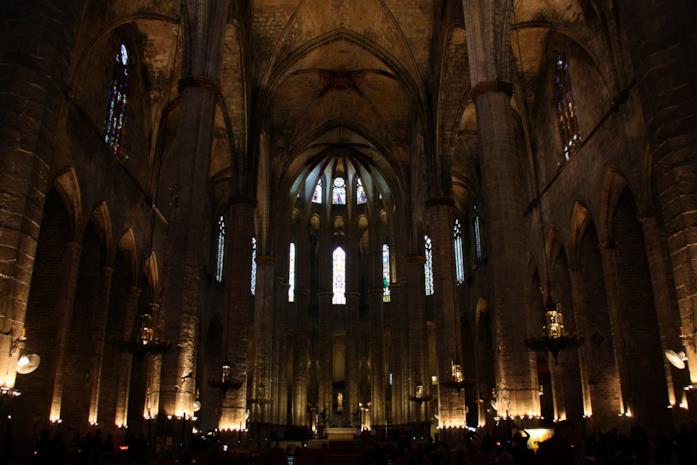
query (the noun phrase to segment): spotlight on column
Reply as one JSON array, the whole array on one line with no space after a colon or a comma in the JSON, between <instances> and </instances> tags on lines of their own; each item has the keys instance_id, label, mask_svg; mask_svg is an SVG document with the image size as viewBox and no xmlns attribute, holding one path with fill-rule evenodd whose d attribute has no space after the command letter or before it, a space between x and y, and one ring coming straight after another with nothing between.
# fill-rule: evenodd
<instances>
[{"instance_id":1,"label":"spotlight on column","mask_svg":"<svg viewBox=\"0 0 697 465\"><path fill-rule=\"evenodd\" d=\"M684 351L676 352L672 350L666 350L665 355L668 361L676 368L681 370L686 368L686 364L684 363L688 360Z\"/></svg>"},{"instance_id":2,"label":"spotlight on column","mask_svg":"<svg viewBox=\"0 0 697 465\"><path fill-rule=\"evenodd\" d=\"M27 355L21 355L18 360L16 368L18 374L28 374L36 370L40 363L40 356L36 354L31 354Z\"/></svg>"}]
</instances>

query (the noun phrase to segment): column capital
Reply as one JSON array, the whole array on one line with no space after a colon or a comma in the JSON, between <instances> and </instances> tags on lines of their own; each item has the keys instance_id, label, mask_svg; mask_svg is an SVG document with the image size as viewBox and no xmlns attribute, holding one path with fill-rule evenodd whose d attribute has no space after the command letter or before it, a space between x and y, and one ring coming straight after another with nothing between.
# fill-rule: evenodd
<instances>
[{"instance_id":1,"label":"column capital","mask_svg":"<svg viewBox=\"0 0 697 465\"><path fill-rule=\"evenodd\" d=\"M426 203L426 207L428 208L440 206L453 207L455 206L454 201L452 197L435 197L427 200Z\"/></svg>"},{"instance_id":2,"label":"column capital","mask_svg":"<svg viewBox=\"0 0 697 465\"><path fill-rule=\"evenodd\" d=\"M472 97L476 102L476 98L481 95L492 92L501 92L506 94L511 97L513 93L513 88L512 84L506 81L496 80L489 80L487 81L482 81L478 83L472 88L471 93Z\"/></svg>"},{"instance_id":3,"label":"column capital","mask_svg":"<svg viewBox=\"0 0 697 465\"><path fill-rule=\"evenodd\" d=\"M330 300L333 296L333 291L320 291L319 290L318 295L320 298L330 298Z\"/></svg>"},{"instance_id":4,"label":"column capital","mask_svg":"<svg viewBox=\"0 0 697 465\"><path fill-rule=\"evenodd\" d=\"M266 255L257 255L256 258L256 263L259 265L273 265L276 261L275 257Z\"/></svg>"},{"instance_id":5,"label":"column capital","mask_svg":"<svg viewBox=\"0 0 697 465\"><path fill-rule=\"evenodd\" d=\"M297 296L303 295L305 296L309 296L310 292L310 289L306 288L295 288L294 290L294 294Z\"/></svg>"},{"instance_id":6,"label":"column capital","mask_svg":"<svg viewBox=\"0 0 697 465\"><path fill-rule=\"evenodd\" d=\"M180 93L185 89L192 87L199 88L203 88L211 91L217 94L220 91L218 82L214 79L207 76L199 75L194 75L185 77L179 80L178 85L178 89Z\"/></svg>"},{"instance_id":7,"label":"column capital","mask_svg":"<svg viewBox=\"0 0 697 465\"><path fill-rule=\"evenodd\" d=\"M255 199L249 197L243 196L231 196L228 200L228 206L247 206L252 208L256 208L257 203Z\"/></svg>"},{"instance_id":8,"label":"column capital","mask_svg":"<svg viewBox=\"0 0 697 465\"><path fill-rule=\"evenodd\" d=\"M381 296L383 295L383 288L371 288L368 290L368 294L371 296L378 294Z\"/></svg>"},{"instance_id":9,"label":"column capital","mask_svg":"<svg viewBox=\"0 0 697 465\"><path fill-rule=\"evenodd\" d=\"M113 275L114 269L112 266L108 265L104 265L102 268L102 272L105 277L110 277Z\"/></svg>"},{"instance_id":10,"label":"column capital","mask_svg":"<svg viewBox=\"0 0 697 465\"><path fill-rule=\"evenodd\" d=\"M425 256L421 255L407 255L406 257L405 255L405 260L407 263L411 263L424 264L426 260Z\"/></svg>"},{"instance_id":11,"label":"column capital","mask_svg":"<svg viewBox=\"0 0 697 465\"><path fill-rule=\"evenodd\" d=\"M347 291L346 290L345 295L347 298L352 297L360 297L360 292L358 291Z\"/></svg>"}]
</instances>

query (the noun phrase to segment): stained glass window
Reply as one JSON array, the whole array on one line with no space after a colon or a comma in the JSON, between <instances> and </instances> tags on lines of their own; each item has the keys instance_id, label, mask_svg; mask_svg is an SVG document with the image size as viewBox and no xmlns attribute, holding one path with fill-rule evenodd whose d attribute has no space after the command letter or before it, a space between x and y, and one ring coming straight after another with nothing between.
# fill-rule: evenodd
<instances>
[{"instance_id":1,"label":"stained glass window","mask_svg":"<svg viewBox=\"0 0 697 465\"><path fill-rule=\"evenodd\" d=\"M294 302L294 296L295 274L295 244L290 242L289 251L289 269L288 282L289 286L288 291L288 302Z\"/></svg>"},{"instance_id":2,"label":"stained glass window","mask_svg":"<svg viewBox=\"0 0 697 465\"><path fill-rule=\"evenodd\" d=\"M473 207L472 223L473 239L474 256L475 264L479 265L482 261L482 248L481 235L480 218L478 208L476 204Z\"/></svg>"},{"instance_id":3,"label":"stained glass window","mask_svg":"<svg viewBox=\"0 0 697 465\"><path fill-rule=\"evenodd\" d=\"M217 282L221 283L223 280L224 256L225 236L225 224L224 217L221 215L218 220L217 236L216 247L216 269L215 278Z\"/></svg>"},{"instance_id":4,"label":"stained glass window","mask_svg":"<svg viewBox=\"0 0 697 465\"><path fill-rule=\"evenodd\" d=\"M424 264L425 288L426 295L434 295L433 265L432 242L430 236L426 235L425 234L424 238L425 263Z\"/></svg>"},{"instance_id":5,"label":"stained glass window","mask_svg":"<svg viewBox=\"0 0 697 465\"><path fill-rule=\"evenodd\" d=\"M115 58L115 64L113 77L108 95L108 104L104 127L104 140L114 155L119 158L121 151L121 143L127 102L128 82L128 52L125 45L121 44L118 52Z\"/></svg>"},{"instance_id":6,"label":"stained glass window","mask_svg":"<svg viewBox=\"0 0 697 465\"><path fill-rule=\"evenodd\" d=\"M555 74L554 78L556 111L559 119L559 126L560 136L563 147L563 156L567 161L577 149L581 142L581 138L578 123L574 97L569 74L569 66L564 54L557 54L555 61Z\"/></svg>"},{"instance_id":7,"label":"stained glass window","mask_svg":"<svg viewBox=\"0 0 697 465\"><path fill-rule=\"evenodd\" d=\"M322 202L322 179L320 178L317 183L317 184L313 193L312 202L321 204Z\"/></svg>"},{"instance_id":8,"label":"stained glass window","mask_svg":"<svg viewBox=\"0 0 697 465\"><path fill-rule=\"evenodd\" d=\"M357 185L356 194L357 204L359 205L367 203L367 197L361 181L359 177L357 180Z\"/></svg>"},{"instance_id":9,"label":"stained glass window","mask_svg":"<svg viewBox=\"0 0 697 465\"><path fill-rule=\"evenodd\" d=\"M462 228L459 219L456 218L454 224L453 228L454 244L455 265L456 271L456 280L458 284L464 284L464 269L463 256L462 233Z\"/></svg>"},{"instance_id":10,"label":"stained glass window","mask_svg":"<svg viewBox=\"0 0 697 465\"><path fill-rule=\"evenodd\" d=\"M255 295L256 281L256 275L257 267L256 263L257 243L256 238L252 236L252 242L251 265L251 280L250 287L252 295Z\"/></svg>"},{"instance_id":11,"label":"stained glass window","mask_svg":"<svg viewBox=\"0 0 697 465\"><path fill-rule=\"evenodd\" d=\"M346 205L346 191L345 182L342 177L338 177L334 179L332 193L332 203L338 205Z\"/></svg>"},{"instance_id":12,"label":"stained glass window","mask_svg":"<svg viewBox=\"0 0 697 465\"><path fill-rule=\"evenodd\" d=\"M346 254L342 247L337 247L333 253L333 289L332 304L346 304L345 289L346 285L345 281L346 263Z\"/></svg>"},{"instance_id":13,"label":"stained glass window","mask_svg":"<svg viewBox=\"0 0 697 465\"><path fill-rule=\"evenodd\" d=\"M382 249L382 264L383 286L383 302L390 302L390 253L388 244L383 244Z\"/></svg>"}]
</instances>

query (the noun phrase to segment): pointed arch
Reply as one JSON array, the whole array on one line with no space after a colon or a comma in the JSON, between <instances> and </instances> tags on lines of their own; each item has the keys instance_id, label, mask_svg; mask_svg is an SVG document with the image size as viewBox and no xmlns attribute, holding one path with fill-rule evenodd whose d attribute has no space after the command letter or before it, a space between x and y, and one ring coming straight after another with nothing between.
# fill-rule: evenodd
<instances>
[{"instance_id":1,"label":"pointed arch","mask_svg":"<svg viewBox=\"0 0 697 465\"><path fill-rule=\"evenodd\" d=\"M130 266L130 273L134 286L137 282L138 259L137 244L134 232L132 228L128 228L121 236L117 245L118 250L124 253L124 255L128 257Z\"/></svg>"},{"instance_id":2,"label":"pointed arch","mask_svg":"<svg viewBox=\"0 0 697 465\"><path fill-rule=\"evenodd\" d=\"M73 168L68 168L54 180L54 185L56 190L62 198L63 202L67 209L71 220L70 229L71 237L76 241L76 236L83 223L82 197L80 187L76 173Z\"/></svg>"},{"instance_id":3,"label":"pointed arch","mask_svg":"<svg viewBox=\"0 0 697 465\"><path fill-rule=\"evenodd\" d=\"M153 292L154 295L159 288L160 279L159 276L159 267L158 262L157 255L155 251L151 251L150 255L149 255L144 264L144 273Z\"/></svg>"},{"instance_id":4,"label":"pointed arch","mask_svg":"<svg viewBox=\"0 0 697 465\"><path fill-rule=\"evenodd\" d=\"M106 201L102 201L93 211L90 219L96 230L104 246L105 252L107 257L111 257L113 250L113 241L112 222L110 216L108 205Z\"/></svg>"},{"instance_id":5,"label":"pointed arch","mask_svg":"<svg viewBox=\"0 0 697 465\"><path fill-rule=\"evenodd\" d=\"M578 250L580 242L583 237L586 228L591 220L591 216L587 207L578 201L576 201L573 207L569 225L571 248L573 252L573 259L575 263L578 258Z\"/></svg>"}]
</instances>

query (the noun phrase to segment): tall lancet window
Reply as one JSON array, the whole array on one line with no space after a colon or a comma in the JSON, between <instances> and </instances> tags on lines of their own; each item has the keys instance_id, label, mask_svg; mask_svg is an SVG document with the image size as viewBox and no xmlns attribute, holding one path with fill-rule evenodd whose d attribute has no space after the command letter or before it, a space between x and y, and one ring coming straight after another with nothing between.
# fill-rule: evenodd
<instances>
[{"instance_id":1,"label":"tall lancet window","mask_svg":"<svg viewBox=\"0 0 697 465\"><path fill-rule=\"evenodd\" d=\"M463 252L462 233L462 229L460 221L456 217L453 228L455 264L456 274L456 280L458 284L464 284L464 273Z\"/></svg>"},{"instance_id":2,"label":"tall lancet window","mask_svg":"<svg viewBox=\"0 0 697 465\"><path fill-rule=\"evenodd\" d=\"M333 253L333 289L332 304L346 304L346 299L345 295L346 283L345 277L346 273L346 254L342 247L337 247Z\"/></svg>"},{"instance_id":3,"label":"tall lancet window","mask_svg":"<svg viewBox=\"0 0 697 465\"><path fill-rule=\"evenodd\" d=\"M251 264L251 279L250 286L251 294L255 296L256 280L256 275L257 267L256 263L257 245L256 237L252 237L252 241Z\"/></svg>"},{"instance_id":4,"label":"tall lancet window","mask_svg":"<svg viewBox=\"0 0 697 465\"><path fill-rule=\"evenodd\" d=\"M481 234L480 217L478 208L476 204L473 206L472 223L473 245L474 252L474 256L475 264L480 265L482 261L483 255L482 249Z\"/></svg>"},{"instance_id":5,"label":"tall lancet window","mask_svg":"<svg viewBox=\"0 0 697 465\"><path fill-rule=\"evenodd\" d=\"M367 197L360 178L358 178L357 181L356 197L358 206L359 205L368 203L367 202Z\"/></svg>"},{"instance_id":6,"label":"tall lancet window","mask_svg":"<svg viewBox=\"0 0 697 465\"><path fill-rule=\"evenodd\" d=\"M346 205L346 191L345 182L342 177L338 177L333 180L332 197L332 203L336 205Z\"/></svg>"},{"instance_id":7,"label":"tall lancet window","mask_svg":"<svg viewBox=\"0 0 697 465\"><path fill-rule=\"evenodd\" d=\"M383 286L383 302L390 302L390 253L388 244L383 244L382 249L382 264Z\"/></svg>"},{"instance_id":8,"label":"tall lancet window","mask_svg":"<svg viewBox=\"0 0 697 465\"><path fill-rule=\"evenodd\" d=\"M115 57L114 73L108 95L108 103L104 127L104 140L109 147L113 154L118 158L121 154L121 145L125 116L127 100L128 82L128 52L126 46L122 43Z\"/></svg>"},{"instance_id":9,"label":"tall lancet window","mask_svg":"<svg viewBox=\"0 0 697 465\"><path fill-rule=\"evenodd\" d=\"M216 269L215 278L217 282L222 283L223 279L224 259L225 237L225 221L223 216L221 215L218 220L217 226L216 249Z\"/></svg>"},{"instance_id":10,"label":"tall lancet window","mask_svg":"<svg viewBox=\"0 0 697 465\"><path fill-rule=\"evenodd\" d=\"M424 238L425 263L424 264L425 288L425 294L429 296L434 294L433 265L433 259L432 242L430 236L426 235L425 234Z\"/></svg>"},{"instance_id":11,"label":"tall lancet window","mask_svg":"<svg viewBox=\"0 0 697 465\"><path fill-rule=\"evenodd\" d=\"M290 242L289 251L289 267L288 282L289 286L288 291L288 302L294 302L295 273L295 244Z\"/></svg>"},{"instance_id":12,"label":"tall lancet window","mask_svg":"<svg viewBox=\"0 0 697 465\"><path fill-rule=\"evenodd\" d=\"M321 204L322 202L322 179L320 178L317 183L313 193L312 199L312 203L317 203Z\"/></svg>"},{"instance_id":13,"label":"tall lancet window","mask_svg":"<svg viewBox=\"0 0 697 465\"><path fill-rule=\"evenodd\" d=\"M558 54L555 59L554 93L556 110L559 120L559 126L560 136L563 148L563 156L567 161L580 146L581 138L577 118L576 106L569 75L569 66L566 58L564 54Z\"/></svg>"}]
</instances>

